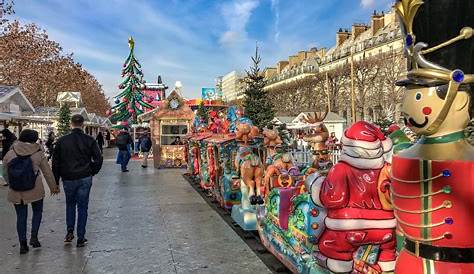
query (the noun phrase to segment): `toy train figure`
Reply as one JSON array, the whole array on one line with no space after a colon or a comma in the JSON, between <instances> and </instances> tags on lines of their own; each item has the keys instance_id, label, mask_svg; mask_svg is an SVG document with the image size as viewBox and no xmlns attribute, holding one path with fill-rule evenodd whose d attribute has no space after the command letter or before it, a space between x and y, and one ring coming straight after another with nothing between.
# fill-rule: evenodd
<instances>
[{"instance_id":1,"label":"toy train figure","mask_svg":"<svg viewBox=\"0 0 474 274\"><path fill-rule=\"evenodd\" d=\"M208 168L210 180L212 187L211 191L213 196L220 206L230 211L234 205L240 204L241 200L240 185L239 180L235 180L235 178L237 171L233 165L233 161L237 147L235 140L235 136L229 135L215 135L206 139L208 158L213 160L209 162Z\"/></svg>"},{"instance_id":2,"label":"toy train figure","mask_svg":"<svg viewBox=\"0 0 474 274\"><path fill-rule=\"evenodd\" d=\"M297 187L275 188L268 195L264 210L258 216L258 231L263 245L295 273L380 273L393 270L395 258L395 227L396 223L388 196L387 186L389 182L387 170L389 166L388 158L392 148L391 142L377 127L365 122L357 122L346 130L342 139L343 145L341 161L335 164L324 177L319 171L306 176L306 191L301 192Z\"/></svg>"},{"instance_id":3,"label":"toy train figure","mask_svg":"<svg viewBox=\"0 0 474 274\"><path fill-rule=\"evenodd\" d=\"M241 204L232 207L231 215L234 221L244 230L256 230L257 220L257 204L261 206L264 202L265 186L263 183L264 168L262 160L264 154L262 145L262 141L259 137L259 130L248 121L237 124L236 133L236 138L238 146L238 151L234 163L235 167L238 171L236 179L240 179L241 200Z\"/></svg>"},{"instance_id":4,"label":"toy train figure","mask_svg":"<svg viewBox=\"0 0 474 274\"><path fill-rule=\"evenodd\" d=\"M426 1L404 0L396 3L395 7L401 21L403 35L406 45L406 55L409 62L406 78L396 83L405 88L401 111L407 125L419 138L418 142L403 150L393 157L391 193L395 215L398 223L397 229L404 239L403 247L397 260L395 273L457 273L461 274L474 273L474 235L470 229L473 223L472 211L474 191L474 148L467 140L464 132L473 116L474 66L474 1L450 0Z\"/></svg>"},{"instance_id":5,"label":"toy train figure","mask_svg":"<svg viewBox=\"0 0 474 274\"><path fill-rule=\"evenodd\" d=\"M191 135L186 138L188 149L187 148L188 156L188 171L194 181L200 183L202 179L202 175L203 168L202 157L202 152L205 148L204 140L212 135L208 133L204 133L202 134L196 134Z\"/></svg>"}]
</instances>

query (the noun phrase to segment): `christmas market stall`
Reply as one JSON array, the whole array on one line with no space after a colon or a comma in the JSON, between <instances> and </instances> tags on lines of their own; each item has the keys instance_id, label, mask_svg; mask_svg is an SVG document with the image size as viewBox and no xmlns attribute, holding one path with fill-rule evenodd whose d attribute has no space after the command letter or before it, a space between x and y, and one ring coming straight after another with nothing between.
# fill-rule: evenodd
<instances>
[{"instance_id":1,"label":"christmas market stall","mask_svg":"<svg viewBox=\"0 0 474 274\"><path fill-rule=\"evenodd\" d=\"M153 111L152 117L150 119L151 136L152 138L154 154L154 164L155 168L185 167L187 158L186 146L184 142L186 136L190 130L194 115L193 111L186 105L181 97L176 91L172 91L166 100L164 100L159 108Z\"/></svg>"}]
</instances>

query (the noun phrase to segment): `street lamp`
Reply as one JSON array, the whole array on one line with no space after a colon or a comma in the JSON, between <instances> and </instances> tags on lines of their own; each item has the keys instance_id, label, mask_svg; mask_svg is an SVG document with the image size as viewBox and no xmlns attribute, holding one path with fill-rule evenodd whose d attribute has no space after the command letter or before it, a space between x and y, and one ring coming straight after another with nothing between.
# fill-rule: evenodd
<instances>
[{"instance_id":1,"label":"street lamp","mask_svg":"<svg viewBox=\"0 0 474 274\"><path fill-rule=\"evenodd\" d=\"M354 47L355 46L351 45L350 50L351 55L350 56L351 60L350 64L351 62L351 109L352 123L355 123L356 121L356 113L355 96L354 77L354 56L353 58L354 52Z\"/></svg>"}]
</instances>

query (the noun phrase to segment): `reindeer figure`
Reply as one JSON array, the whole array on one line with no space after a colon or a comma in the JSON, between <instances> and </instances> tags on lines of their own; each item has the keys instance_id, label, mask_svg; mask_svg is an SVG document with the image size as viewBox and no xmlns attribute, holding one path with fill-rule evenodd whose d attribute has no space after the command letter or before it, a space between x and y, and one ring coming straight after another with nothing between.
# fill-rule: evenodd
<instances>
[{"instance_id":1,"label":"reindeer figure","mask_svg":"<svg viewBox=\"0 0 474 274\"><path fill-rule=\"evenodd\" d=\"M301 120L303 121L313 126L314 126L309 134L303 137L303 140L309 143L314 151L320 151L326 149L325 144L326 141L329 137L329 133L327 127L323 123L323 121L326 117L329 111L328 105L323 113L319 112L313 112L314 115L308 114Z\"/></svg>"},{"instance_id":2,"label":"reindeer figure","mask_svg":"<svg viewBox=\"0 0 474 274\"><path fill-rule=\"evenodd\" d=\"M309 134L303 137L304 141L308 142L312 149L314 154L314 157L312 165L312 170L316 169L321 170L328 170L332 165L330 159L330 155L326 143L329 137L329 132L323 122L327 115L329 111L328 105L324 112L313 112L313 115L309 114L305 117L302 120L312 126L311 131Z\"/></svg>"}]
</instances>

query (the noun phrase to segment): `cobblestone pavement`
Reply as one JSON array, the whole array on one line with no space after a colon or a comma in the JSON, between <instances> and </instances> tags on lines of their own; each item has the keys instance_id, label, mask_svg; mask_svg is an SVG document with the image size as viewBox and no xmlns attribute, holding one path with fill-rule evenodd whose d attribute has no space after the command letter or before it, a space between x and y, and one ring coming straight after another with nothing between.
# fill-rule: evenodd
<instances>
[{"instance_id":1,"label":"cobblestone pavement","mask_svg":"<svg viewBox=\"0 0 474 274\"><path fill-rule=\"evenodd\" d=\"M30 274L77 273L125 273L129 274L144 273L255 273L262 274L271 272L248 247L206 203L181 176L184 170L168 169L169 170L142 169L137 161L130 163L130 173L121 173L113 158L113 151L108 150L102 171L94 180L89 209L89 217L86 236L90 242L87 247L78 249L73 245L64 245L63 240L65 233L65 199L62 193L57 197L46 197L45 202L44 215L39 237L43 247L20 256L15 227L15 218L13 206L6 201L7 187L0 187L0 274L26 273Z\"/></svg>"}]
</instances>

